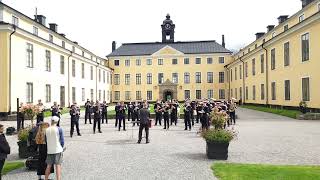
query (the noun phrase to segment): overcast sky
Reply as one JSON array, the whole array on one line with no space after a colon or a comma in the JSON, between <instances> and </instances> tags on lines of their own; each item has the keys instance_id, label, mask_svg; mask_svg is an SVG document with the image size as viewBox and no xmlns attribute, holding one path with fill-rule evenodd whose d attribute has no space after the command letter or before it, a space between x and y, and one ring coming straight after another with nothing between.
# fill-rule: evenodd
<instances>
[{"instance_id":1,"label":"overcast sky","mask_svg":"<svg viewBox=\"0 0 320 180\"><path fill-rule=\"evenodd\" d=\"M59 33L64 33L67 37L100 56L104 57L111 52L111 44L113 40L117 42L117 48L122 43L149 42L161 41L161 25L167 13L170 13L171 18L176 25L175 34L175 41L206 40L215 40L221 44L221 35L225 34L227 49L236 50L248 44L254 40L256 32L266 31L266 26L270 24L278 24L277 18L281 15L292 15L301 8L301 0L203 0L109 0L92 0L88 1L82 0L3 0L4 3L33 18L36 6L38 9L38 13L47 16L47 23L57 23Z\"/></svg>"}]
</instances>

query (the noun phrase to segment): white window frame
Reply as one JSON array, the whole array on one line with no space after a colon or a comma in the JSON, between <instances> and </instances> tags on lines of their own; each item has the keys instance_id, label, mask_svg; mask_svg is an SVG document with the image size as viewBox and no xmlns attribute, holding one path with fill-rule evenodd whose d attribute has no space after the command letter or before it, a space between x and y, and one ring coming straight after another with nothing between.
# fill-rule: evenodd
<instances>
[{"instance_id":1,"label":"white window frame","mask_svg":"<svg viewBox=\"0 0 320 180\"><path fill-rule=\"evenodd\" d=\"M305 16L306 15L303 14L299 15L299 16L298 20L299 18L299 23L303 21L304 21L305 17Z\"/></svg>"}]
</instances>

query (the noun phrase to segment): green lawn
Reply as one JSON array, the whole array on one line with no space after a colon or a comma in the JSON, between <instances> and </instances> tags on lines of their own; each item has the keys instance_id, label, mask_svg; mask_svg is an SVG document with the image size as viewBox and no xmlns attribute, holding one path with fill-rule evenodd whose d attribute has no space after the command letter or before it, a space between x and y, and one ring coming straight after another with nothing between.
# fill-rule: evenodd
<instances>
[{"instance_id":1,"label":"green lawn","mask_svg":"<svg viewBox=\"0 0 320 180\"><path fill-rule=\"evenodd\" d=\"M320 180L320 166L297 166L283 165L285 166L279 165L266 165L246 164L242 164L220 163L214 163L211 168L214 172L214 175L221 180Z\"/></svg>"},{"instance_id":2,"label":"green lawn","mask_svg":"<svg viewBox=\"0 0 320 180\"><path fill-rule=\"evenodd\" d=\"M260 111L276 114L292 118L296 119L297 115L300 114L300 111L295 110L279 109L264 107L260 106L248 105L242 105L241 107L255 110Z\"/></svg>"},{"instance_id":3,"label":"green lawn","mask_svg":"<svg viewBox=\"0 0 320 180\"><path fill-rule=\"evenodd\" d=\"M65 107L61 110L61 114L64 114L69 113L70 109L71 108ZM50 109L49 111L45 111L44 113L44 117L50 117L52 113L51 113ZM81 110L84 110L84 108L81 108Z\"/></svg>"},{"instance_id":4,"label":"green lawn","mask_svg":"<svg viewBox=\"0 0 320 180\"><path fill-rule=\"evenodd\" d=\"M3 169L2 173L5 174L6 174L11 171L17 169L21 168L25 166L24 163L25 162L6 162Z\"/></svg>"},{"instance_id":5,"label":"green lawn","mask_svg":"<svg viewBox=\"0 0 320 180\"><path fill-rule=\"evenodd\" d=\"M115 111L113 106L112 108L109 112L108 110L108 116L111 115L115 115ZM154 108L154 104L150 104L150 113L153 114L155 113ZM184 113L183 109L184 111L183 106L185 104L180 104L180 114L183 114Z\"/></svg>"}]
</instances>

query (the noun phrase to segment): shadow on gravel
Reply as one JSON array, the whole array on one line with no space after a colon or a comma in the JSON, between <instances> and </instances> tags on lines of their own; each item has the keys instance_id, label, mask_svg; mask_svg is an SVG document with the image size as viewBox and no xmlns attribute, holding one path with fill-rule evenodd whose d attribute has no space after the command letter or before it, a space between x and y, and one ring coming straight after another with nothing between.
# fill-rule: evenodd
<instances>
[{"instance_id":1,"label":"shadow on gravel","mask_svg":"<svg viewBox=\"0 0 320 180\"><path fill-rule=\"evenodd\" d=\"M171 154L172 156L176 156L176 157L188 159L192 160L205 161L209 161L205 153L174 153L176 154Z\"/></svg>"}]
</instances>

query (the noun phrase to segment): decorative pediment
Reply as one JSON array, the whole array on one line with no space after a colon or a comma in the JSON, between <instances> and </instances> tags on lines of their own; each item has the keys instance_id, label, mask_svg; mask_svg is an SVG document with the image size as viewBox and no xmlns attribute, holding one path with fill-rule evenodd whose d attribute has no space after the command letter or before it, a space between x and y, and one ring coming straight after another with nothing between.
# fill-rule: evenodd
<instances>
[{"instance_id":1,"label":"decorative pediment","mask_svg":"<svg viewBox=\"0 0 320 180\"><path fill-rule=\"evenodd\" d=\"M176 86L178 85L172 82L168 79L163 83L158 86Z\"/></svg>"},{"instance_id":2,"label":"decorative pediment","mask_svg":"<svg viewBox=\"0 0 320 180\"><path fill-rule=\"evenodd\" d=\"M185 54L168 45L166 45L166 46L162 48L153 54L151 55L154 56L173 56L177 55L181 55Z\"/></svg>"}]
</instances>

